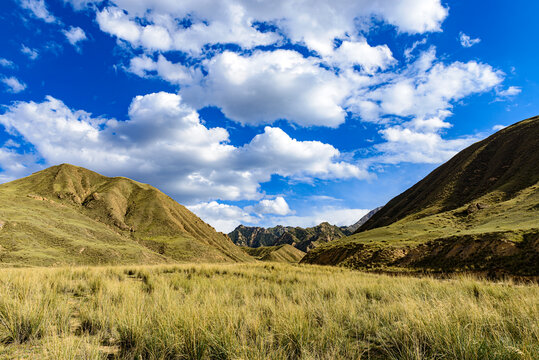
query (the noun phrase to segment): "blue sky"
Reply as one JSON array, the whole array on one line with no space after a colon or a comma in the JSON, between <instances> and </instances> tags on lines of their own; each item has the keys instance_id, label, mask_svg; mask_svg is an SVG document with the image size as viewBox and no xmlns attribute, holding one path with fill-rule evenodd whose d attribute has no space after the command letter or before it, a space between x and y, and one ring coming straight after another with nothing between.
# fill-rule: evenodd
<instances>
[{"instance_id":1,"label":"blue sky","mask_svg":"<svg viewBox=\"0 0 539 360\"><path fill-rule=\"evenodd\" d=\"M284 1L256 2L245 0L212 1L136 0L4 0L0 6L0 182L6 182L65 161L111 176L126 176L158 187L223 232L228 232L240 223L259 226L288 225L309 226L325 221L345 226L408 188L461 149L504 126L538 114L538 35L534 17L538 13L539 3L526 0L478 2L427 0Z\"/></svg>"}]
</instances>

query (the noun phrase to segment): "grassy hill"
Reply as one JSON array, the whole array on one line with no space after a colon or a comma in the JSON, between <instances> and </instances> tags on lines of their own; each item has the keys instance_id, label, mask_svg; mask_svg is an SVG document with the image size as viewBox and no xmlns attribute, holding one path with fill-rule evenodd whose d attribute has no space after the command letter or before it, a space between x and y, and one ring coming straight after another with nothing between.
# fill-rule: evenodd
<instances>
[{"instance_id":1,"label":"grassy hill","mask_svg":"<svg viewBox=\"0 0 539 360\"><path fill-rule=\"evenodd\" d=\"M122 177L109 178L83 168L65 164L49 168L22 179L0 185L0 251L0 265L5 266L29 265L92 264L120 264L133 263L148 264L184 261L247 261L251 258L233 244L227 236L216 231L184 207L153 187Z\"/></svg>"},{"instance_id":2,"label":"grassy hill","mask_svg":"<svg viewBox=\"0 0 539 360\"><path fill-rule=\"evenodd\" d=\"M282 244L284 245L270 246L264 246L255 248L245 247L241 247L246 253L255 258L262 261L281 262L294 263L298 263L304 256L306 253L288 244Z\"/></svg>"},{"instance_id":3,"label":"grassy hill","mask_svg":"<svg viewBox=\"0 0 539 360\"><path fill-rule=\"evenodd\" d=\"M534 117L511 126L465 149L411 188L392 200L380 210L353 235L321 246L308 253L302 261L307 263L341 265L355 268L418 271L473 271L501 274L507 273L538 276L539 270L539 117Z\"/></svg>"}]
</instances>

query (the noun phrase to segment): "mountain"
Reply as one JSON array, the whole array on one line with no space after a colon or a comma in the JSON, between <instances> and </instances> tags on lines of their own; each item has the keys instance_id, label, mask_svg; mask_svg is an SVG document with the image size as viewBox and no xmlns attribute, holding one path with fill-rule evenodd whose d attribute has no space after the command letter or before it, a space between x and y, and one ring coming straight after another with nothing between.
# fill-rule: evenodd
<instances>
[{"instance_id":1,"label":"mountain","mask_svg":"<svg viewBox=\"0 0 539 360\"><path fill-rule=\"evenodd\" d=\"M279 262L298 263L304 256L306 253L288 244L282 244L284 245L270 246L263 246L255 248L247 247L242 247L242 249L248 254L258 260L264 261Z\"/></svg>"},{"instance_id":2,"label":"mountain","mask_svg":"<svg viewBox=\"0 0 539 360\"><path fill-rule=\"evenodd\" d=\"M0 265L29 265L162 263L182 261L250 261L250 257L233 244L227 236L216 231L184 207L152 186L121 177L110 178L80 167L64 164L32 174L31 176L0 185L0 221L3 225L0 230Z\"/></svg>"},{"instance_id":3,"label":"mountain","mask_svg":"<svg viewBox=\"0 0 539 360\"><path fill-rule=\"evenodd\" d=\"M381 206L372 210L365 215L352 225L345 228L345 231L351 234L355 233L358 229L377 213L381 208L382 210L382 206Z\"/></svg>"},{"instance_id":4,"label":"mountain","mask_svg":"<svg viewBox=\"0 0 539 360\"><path fill-rule=\"evenodd\" d=\"M301 262L307 263L339 265L365 269L371 268L402 271L474 271L501 274L539 275L539 116L512 125L463 150L411 188L393 199L375 214L351 236L321 246L308 253Z\"/></svg>"},{"instance_id":5,"label":"mountain","mask_svg":"<svg viewBox=\"0 0 539 360\"><path fill-rule=\"evenodd\" d=\"M313 227L307 228L278 226L270 228L238 226L235 230L228 234L231 239L236 245L256 248L262 246L272 246L285 244L289 244L302 251L306 252L320 244L344 237L346 235L340 227L325 222Z\"/></svg>"}]
</instances>

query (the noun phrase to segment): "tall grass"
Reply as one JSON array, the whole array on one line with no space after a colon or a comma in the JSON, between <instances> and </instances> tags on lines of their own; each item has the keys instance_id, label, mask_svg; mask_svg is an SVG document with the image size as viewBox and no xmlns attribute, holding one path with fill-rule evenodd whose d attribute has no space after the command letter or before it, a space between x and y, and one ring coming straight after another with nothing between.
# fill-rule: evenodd
<instances>
[{"instance_id":1,"label":"tall grass","mask_svg":"<svg viewBox=\"0 0 539 360\"><path fill-rule=\"evenodd\" d=\"M539 286L506 282L494 283L466 277L448 280L377 275L324 267L271 264L236 265L181 265L173 266L0 270L0 336L4 358L35 357L50 359L380 359L539 359Z\"/></svg>"}]
</instances>

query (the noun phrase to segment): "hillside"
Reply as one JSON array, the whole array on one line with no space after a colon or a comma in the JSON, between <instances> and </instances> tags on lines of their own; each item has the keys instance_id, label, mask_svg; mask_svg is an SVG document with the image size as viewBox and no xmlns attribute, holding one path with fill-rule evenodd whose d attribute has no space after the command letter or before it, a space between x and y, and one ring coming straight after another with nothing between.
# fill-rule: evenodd
<instances>
[{"instance_id":1,"label":"hillside","mask_svg":"<svg viewBox=\"0 0 539 360\"><path fill-rule=\"evenodd\" d=\"M323 243L332 241L343 237L349 234L344 232L337 226L325 222L313 227L307 228L278 226L270 228L238 226L235 230L228 234L231 239L236 245L256 248L262 246L273 246L285 244L289 244L302 251L306 252L315 247Z\"/></svg>"},{"instance_id":2,"label":"hillside","mask_svg":"<svg viewBox=\"0 0 539 360\"><path fill-rule=\"evenodd\" d=\"M539 276L539 117L534 117L504 129L462 151L411 188L393 199L369 220L353 235L319 247L308 253L302 261L306 263L339 265L357 268L391 269L411 271L451 271L470 270L495 274L507 273Z\"/></svg>"},{"instance_id":3,"label":"hillside","mask_svg":"<svg viewBox=\"0 0 539 360\"><path fill-rule=\"evenodd\" d=\"M49 168L22 179L0 185L0 220L3 224L0 230L0 262L3 266L24 265L101 264L139 263L144 264L184 261L246 261L251 259L230 241L226 235L217 232L184 207L153 187L122 177L109 178L83 168L64 164Z\"/></svg>"},{"instance_id":4,"label":"hillside","mask_svg":"<svg viewBox=\"0 0 539 360\"><path fill-rule=\"evenodd\" d=\"M282 244L284 245L270 246L263 246L255 248L245 247L241 249L251 256L258 260L275 262L298 263L304 256L306 253L288 244Z\"/></svg>"}]
</instances>

